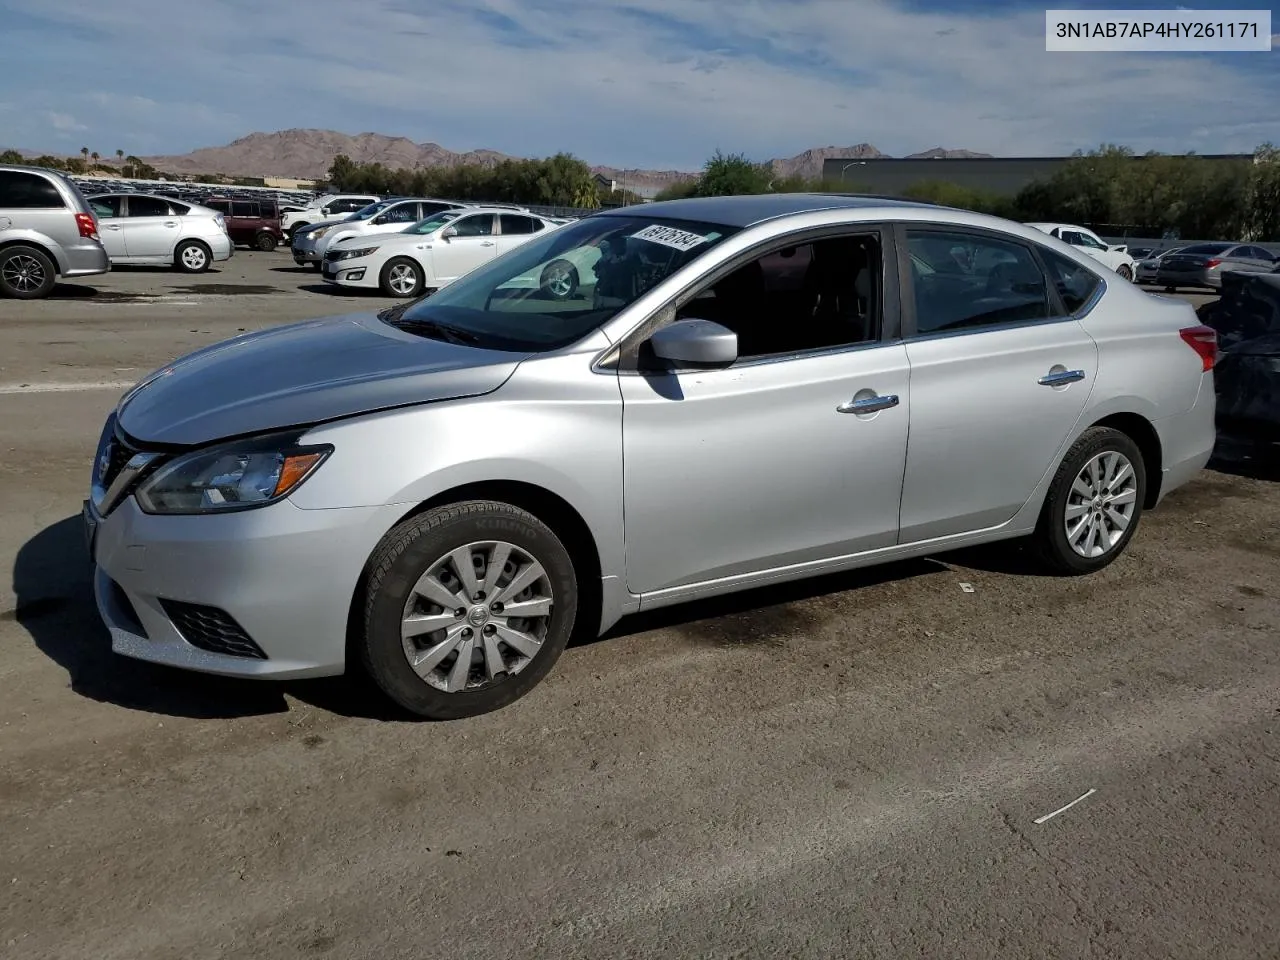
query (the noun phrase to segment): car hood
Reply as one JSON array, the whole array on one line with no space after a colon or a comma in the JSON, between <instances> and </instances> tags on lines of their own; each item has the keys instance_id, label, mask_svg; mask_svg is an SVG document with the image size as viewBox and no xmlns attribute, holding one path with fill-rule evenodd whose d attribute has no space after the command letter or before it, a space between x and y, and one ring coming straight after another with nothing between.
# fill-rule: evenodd
<instances>
[{"instance_id":1,"label":"car hood","mask_svg":"<svg viewBox=\"0 0 1280 960\"><path fill-rule=\"evenodd\" d=\"M162 445L197 445L225 438L327 421L388 408L486 394L499 388L527 355L431 340L388 326L371 313L347 315L287 325L241 336L198 350L148 375L122 398L117 408L118 425L138 442Z\"/></svg>"},{"instance_id":2,"label":"car hood","mask_svg":"<svg viewBox=\"0 0 1280 960\"><path fill-rule=\"evenodd\" d=\"M331 243L330 246L336 249L356 249L366 246L371 242L382 244L394 242L403 242L408 245L424 242L429 239L429 235L413 235L405 234L400 231L384 231L386 232L366 233L344 237Z\"/></svg>"}]
</instances>

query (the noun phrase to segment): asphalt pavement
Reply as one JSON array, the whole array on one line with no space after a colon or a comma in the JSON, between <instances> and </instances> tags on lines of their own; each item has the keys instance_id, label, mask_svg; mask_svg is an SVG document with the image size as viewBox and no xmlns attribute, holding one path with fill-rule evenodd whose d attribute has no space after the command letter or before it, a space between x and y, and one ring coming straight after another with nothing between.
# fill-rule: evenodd
<instances>
[{"instance_id":1,"label":"asphalt pavement","mask_svg":"<svg viewBox=\"0 0 1280 960\"><path fill-rule=\"evenodd\" d=\"M1127 555L1096 576L1069 580L1036 575L1014 547L969 551L664 611L625 622L606 639L569 649L542 686L510 708L473 720L438 725L403 721L360 684L341 679L276 685L174 672L113 656L93 608L78 516L100 423L127 385L188 349L283 321L385 307L379 295L339 295L280 253L240 252L216 271L195 278L163 270L119 270L31 305L0 300L0 956L7 960L446 957L974 957L1256 958L1280 953L1280 747L1280 482L1211 468L1144 518Z\"/></svg>"}]
</instances>

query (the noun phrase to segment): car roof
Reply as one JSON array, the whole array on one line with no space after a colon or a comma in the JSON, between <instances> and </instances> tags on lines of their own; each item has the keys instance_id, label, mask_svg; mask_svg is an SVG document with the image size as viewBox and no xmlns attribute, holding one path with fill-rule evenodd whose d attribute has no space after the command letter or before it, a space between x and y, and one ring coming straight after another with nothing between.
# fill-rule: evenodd
<instances>
[{"instance_id":1,"label":"car roof","mask_svg":"<svg viewBox=\"0 0 1280 960\"><path fill-rule=\"evenodd\" d=\"M814 212L845 209L862 211L914 209L933 209L939 206L922 201L861 195L802 193L788 193L691 198L645 203L642 210L636 205L600 211L594 216L637 216L688 220L722 224L726 226L743 228L772 219Z\"/></svg>"}]
</instances>

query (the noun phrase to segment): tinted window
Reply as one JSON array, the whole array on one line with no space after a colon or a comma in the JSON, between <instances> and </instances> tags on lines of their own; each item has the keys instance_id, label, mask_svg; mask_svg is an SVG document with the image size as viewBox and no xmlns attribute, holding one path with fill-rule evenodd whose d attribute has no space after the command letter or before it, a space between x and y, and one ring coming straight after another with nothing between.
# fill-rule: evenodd
<instances>
[{"instance_id":1,"label":"tinted window","mask_svg":"<svg viewBox=\"0 0 1280 960\"><path fill-rule=\"evenodd\" d=\"M500 219L500 232L505 235L511 234L528 235L542 228L541 222L529 217L517 215L501 214Z\"/></svg>"},{"instance_id":2,"label":"tinted window","mask_svg":"<svg viewBox=\"0 0 1280 960\"><path fill-rule=\"evenodd\" d=\"M1083 308L1101 284L1100 278L1087 268L1053 251L1042 247L1039 251L1049 271L1051 280L1055 285L1068 313L1074 314Z\"/></svg>"},{"instance_id":3,"label":"tinted window","mask_svg":"<svg viewBox=\"0 0 1280 960\"><path fill-rule=\"evenodd\" d=\"M255 202L249 201L234 201L231 205L231 215L235 217L250 218L257 218L261 216L259 205Z\"/></svg>"},{"instance_id":4,"label":"tinted window","mask_svg":"<svg viewBox=\"0 0 1280 960\"><path fill-rule=\"evenodd\" d=\"M917 334L927 334L995 324L1017 323L1047 319L1051 313L1045 278L1029 249L1018 243L974 235L925 230L907 230L908 246L911 258Z\"/></svg>"},{"instance_id":5,"label":"tinted window","mask_svg":"<svg viewBox=\"0 0 1280 960\"><path fill-rule=\"evenodd\" d=\"M457 209L454 204L440 201L426 201L419 204L422 218L430 217L437 213L452 209Z\"/></svg>"},{"instance_id":6,"label":"tinted window","mask_svg":"<svg viewBox=\"0 0 1280 960\"><path fill-rule=\"evenodd\" d=\"M211 209L228 216L231 209L231 202L227 200L207 200L204 205Z\"/></svg>"},{"instance_id":7,"label":"tinted window","mask_svg":"<svg viewBox=\"0 0 1280 960\"><path fill-rule=\"evenodd\" d=\"M170 212L168 202L162 199L137 195L129 197L128 210L128 217L169 216Z\"/></svg>"},{"instance_id":8,"label":"tinted window","mask_svg":"<svg viewBox=\"0 0 1280 960\"><path fill-rule=\"evenodd\" d=\"M176 201L170 201L170 206L175 215L184 215L190 212L190 206Z\"/></svg>"},{"instance_id":9,"label":"tinted window","mask_svg":"<svg viewBox=\"0 0 1280 960\"><path fill-rule=\"evenodd\" d=\"M65 203L56 187L50 180L36 174L18 171L0 171L0 208L34 209L65 208Z\"/></svg>"},{"instance_id":10,"label":"tinted window","mask_svg":"<svg viewBox=\"0 0 1280 960\"><path fill-rule=\"evenodd\" d=\"M1263 248L1257 247L1249 247L1247 255L1251 258L1270 262L1273 258L1271 254Z\"/></svg>"},{"instance_id":11,"label":"tinted window","mask_svg":"<svg viewBox=\"0 0 1280 960\"><path fill-rule=\"evenodd\" d=\"M453 224L459 237L486 236L492 235L494 223L494 214L477 214L460 218Z\"/></svg>"},{"instance_id":12,"label":"tinted window","mask_svg":"<svg viewBox=\"0 0 1280 960\"><path fill-rule=\"evenodd\" d=\"M854 234L849 236L828 238L772 252L749 263L701 291L678 310L676 318L713 320L733 330L739 336L739 357L746 358L847 346L878 339L881 320L881 250L877 234Z\"/></svg>"},{"instance_id":13,"label":"tinted window","mask_svg":"<svg viewBox=\"0 0 1280 960\"><path fill-rule=\"evenodd\" d=\"M121 197L117 196L107 196L105 197L98 197L88 201L95 215L100 218L114 218L120 216Z\"/></svg>"}]
</instances>

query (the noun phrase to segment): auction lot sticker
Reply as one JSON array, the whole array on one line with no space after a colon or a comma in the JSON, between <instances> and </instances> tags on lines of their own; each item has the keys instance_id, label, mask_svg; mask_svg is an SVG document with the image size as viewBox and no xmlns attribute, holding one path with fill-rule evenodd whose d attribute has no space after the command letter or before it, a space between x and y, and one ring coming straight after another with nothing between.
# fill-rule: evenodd
<instances>
[{"instance_id":1,"label":"auction lot sticker","mask_svg":"<svg viewBox=\"0 0 1280 960\"><path fill-rule=\"evenodd\" d=\"M653 225L640 230L630 236L635 239L645 240L682 251L686 251L700 244L707 242L707 237L671 227L657 225Z\"/></svg>"}]
</instances>

